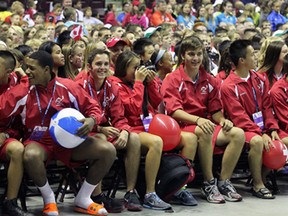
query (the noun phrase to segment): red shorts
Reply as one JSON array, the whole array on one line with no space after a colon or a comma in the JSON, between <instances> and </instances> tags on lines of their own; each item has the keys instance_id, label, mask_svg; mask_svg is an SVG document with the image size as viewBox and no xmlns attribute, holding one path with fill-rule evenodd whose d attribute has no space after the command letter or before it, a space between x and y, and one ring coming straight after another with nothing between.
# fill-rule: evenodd
<instances>
[{"instance_id":1,"label":"red shorts","mask_svg":"<svg viewBox=\"0 0 288 216\"><path fill-rule=\"evenodd\" d=\"M144 126L140 125L142 126L131 126L131 132L134 132L138 134L144 132L146 132Z\"/></svg>"},{"instance_id":2,"label":"red shorts","mask_svg":"<svg viewBox=\"0 0 288 216\"><path fill-rule=\"evenodd\" d=\"M48 155L48 157L46 163L47 164L52 160L58 160L65 164L66 166L71 167L77 167L86 162L84 161L71 161L72 153L73 153L73 149L68 149L61 146L55 143L55 142L47 144L41 143L33 140L29 140L29 139L24 142L24 146L26 146L32 143L36 143L43 148Z\"/></svg>"},{"instance_id":3,"label":"red shorts","mask_svg":"<svg viewBox=\"0 0 288 216\"><path fill-rule=\"evenodd\" d=\"M2 161L6 161L7 159L6 151L7 145L11 142L15 141L19 142L17 139L13 138L9 138L7 139L6 139L2 145L0 147L0 160Z\"/></svg>"},{"instance_id":4,"label":"red shorts","mask_svg":"<svg viewBox=\"0 0 288 216\"><path fill-rule=\"evenodd\" d=\"M217 138L219 133L222 128L220 125L217 125L215 128L212 139L212 144L213 150L216 144ZM185 127L181 128L182 131L187 132L191 132L195 134L195 130L197 126L198 125L189 125L187 126L183 126Z\"/></svg>"}]
</instances>

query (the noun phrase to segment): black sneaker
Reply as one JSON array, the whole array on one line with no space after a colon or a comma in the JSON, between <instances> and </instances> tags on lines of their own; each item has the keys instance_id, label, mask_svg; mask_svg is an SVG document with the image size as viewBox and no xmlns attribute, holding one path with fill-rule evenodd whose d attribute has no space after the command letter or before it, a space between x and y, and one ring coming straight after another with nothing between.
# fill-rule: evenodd
<instances>
[{"instance_id":1,"label":"black sneaker","mask_svg":"<svg viewBox=\"0 0 288 216\"><path fill-rule=\"evenodd\" d=\"M110 213L121 213L123 209L123 205L122 202L116 199L113 199L109 197L102 193L98 195L90 198L97 203L104 205L105 209Z\"/></svg>"},{"instance_id":2,"label":"black sneaker","mask_svg":"<svg viewBox=\"0 0 288 216\"><path fill-rule=\"evenodd\" d=\"M124 197L125 203L125 207L126 207L128 211L142 211L142 206L139 199L139 196L135 190L131 191L130 191L126 193Z\"/></svg>"},{"instance_id":3,"label":"black sneaker","mask_svg":"<svg viewBox=\"0 0 288 216\"><path fill-rule=\"evenodd\" d=\"M17 204L17 199L15 198L16 199L9 200L5 200L3 203L3 215L6 216L33 216L33 214L31 214L22 210Z\"/></svg>"},{"instance_id":4,"label":"black sneaker","mask_svg":"<svg viewBox=\"0 0 288 216\"><path fill-rule=\"evenodd\" d=\"M186 190L181 190L179 194L177 195L173 195L173 196L170 203L172 204L176 204L188 206L196 206L198 204L197 200L193 197L192 193Z\"/></svg>"}]
</instances>

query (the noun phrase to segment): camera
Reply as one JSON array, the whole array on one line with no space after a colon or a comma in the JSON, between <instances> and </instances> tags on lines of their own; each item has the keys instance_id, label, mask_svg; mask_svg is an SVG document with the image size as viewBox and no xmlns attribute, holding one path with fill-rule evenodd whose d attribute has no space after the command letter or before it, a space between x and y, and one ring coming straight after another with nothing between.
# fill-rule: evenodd
<instances>
[{"instance_id":1,"label":"camera","mask_svg":"<svg viewBox=\"0 0 288 216\"><path fill-rule=\"evenodd\" d=\"M151 61L152 60L150 60L145 63L141 65L145 66L145 68L149 69L147 70L151 70L155 72L156 72L156 70L155 66Z\"/></svg>"},{"instance_id":2,"label":"camera","mask_svg":"<svg viewBox=\"0 0 288 216\"><path fill-rule=\"evenodd\" d=\"M206 50L209 58L210 59L214 62L218 62L219 60L219 56L220 58L219 54L211 51L211 50L209 46Z\"/></svg>"}]
</instances>

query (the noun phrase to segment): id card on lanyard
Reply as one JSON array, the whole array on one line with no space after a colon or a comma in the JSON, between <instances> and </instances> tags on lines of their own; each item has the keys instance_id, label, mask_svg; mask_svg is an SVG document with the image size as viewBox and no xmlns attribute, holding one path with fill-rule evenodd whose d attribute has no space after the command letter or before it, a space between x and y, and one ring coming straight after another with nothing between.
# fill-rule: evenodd
<instances>
[{"instance_id":1,"label":"id card on lanyard","mask_svg":"<svg viewBox=\"0 0 288 216\"><path fill-rule=\"evenodd\" d=\"M145 131L148 132L150 124L152 120L152 118L153 118L151 113L149 113L149 115L145 117L143 116L145 115L141 114L140 117L142 121Z\"/></svg>"},{"instance_id":2,"label":"id card on lanyard","mask_svg":"<svg viewBox=\"0 0 288 216\"><path fill-rule=\"evenodd\" d=\"M264 125L263 116L261 111L259 111L259 107L257 99L256 91L255 90L253 86L252 88L253 96L256 107L256 112L252 114L253 119L254 123L256 123L262 131L264 129Z\"/></svg>"},{"instance_id":3,"label":"id card on lanyard","mask_svg":"<svg viewBox=\"0 0 288 216\"><path fill-rule=\"evenodd\" d=\"M35 88L36 98L39 111L42 116L41 122L41 126L37 125L38 126L35 126L29 139L31 140L38 141L40 140L48 129L48 127L44 126L44 124L45 118L48 112L50 107L55 93L56 85L55 83L52 91L52 95L49 101L46 109L43 115L41 106L40 99L36 86Z\"/></svg>"}]
</instances>

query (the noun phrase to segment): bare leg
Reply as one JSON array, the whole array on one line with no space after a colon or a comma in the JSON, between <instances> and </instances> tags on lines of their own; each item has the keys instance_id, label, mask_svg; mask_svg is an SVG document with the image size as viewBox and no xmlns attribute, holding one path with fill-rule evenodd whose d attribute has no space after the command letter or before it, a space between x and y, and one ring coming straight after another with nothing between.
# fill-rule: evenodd
<instances>
[{"instance_id":1,"label":"bare leg","mask_svg":"<svg viewBox=\"0 0 288 216\"><path fill-rule=\"evenodd\" d=\"M199 136L198 145L198 154L202 171L203 172L204 180L205 181L209 181L214 178L213 177L212 168L213 158L212 139L212 135L206 134L198 127L196 127L195 132L198 138Z\"/></svg>"},{"instance_id":2,"label":"bare leg","mask_svg":"<svg viewBox=\"0 0 288 216\"><path fill-rule=\"evenodd\" d=\"M7 199L10 200L18 197L18 192L22 181L24 168L23 165L23 159L24 147L22 143L18 141L11 141L13 142L9 142L6 148L6 152L7 156L10 161L8 171L7 177L8 181L7 194Z\"/></svg>"},{"instance_id":3,"label":"bare leg","mask_svg":"<svg viewBox=\"0 0 288 216\"><path fill-rule=\"evenodd\" d=\"M47 180L45 164L43 163L47 160L48 156L46 152L43 147L42 147L36 143L31 143L25 147L24 156L24 163L26 170L33 181L38 187L41 187L45 185Z\"/></svg>"},{"instance_id":4,"label":"bare leg","mask_svg":"<svg viewBox=\"0 0 288 216\"><path fill-rule=\"evenodd\" d=\"M155 192L155 184L160 164L161 157L163 145L163 142L161 138L155 135L144 132L139 133L140 141L143 147L148 150L146 157L145 164L146 187L146 193Z\"/></svg>"},{"instance_id":5,"label":"bare leg","mask_svg":"<svg viewBox=\"0 0 288 216\"><path fill-rule=\"evenodd\" d=\"M134 189L136 184L139 166L141 154L141 146L139 136L135 133L130 133L128 142L126 147L125 162L126 175L127 187L127 191L130 191Z\"/></svg>"},{"instance_id":6,"label":"bare leg","mask_svg":"<svg viewBox=\"0 0 288 216\"><path fill-rule=\"evenodd\" d=\"M222 161L222 167L220 176L220 180L223 180L230 179L232 175L234 169L238 161L242 151L245 141L245 135L243 130L238 128L233 127L228 133L223 133L223 130L220 131L218 136L217 139L216 145L218 146L222 146L228 143L225 150Z\"/></svg>"},{"instance_id":7,"label":"bare leg","mask_svg":"<svg viewBox=\"0 0 288 216\"><path fill-rule=\"evenodd\" d=\"M182 130L181 135L181 139L180 143L178 147L179 148L181 149L181 154L185 157L193 161L195 158L196 153L197 151L198 143L198 139L196 135L192 133L188 132L183 132Z\"/></svg>"}]
</instances>

